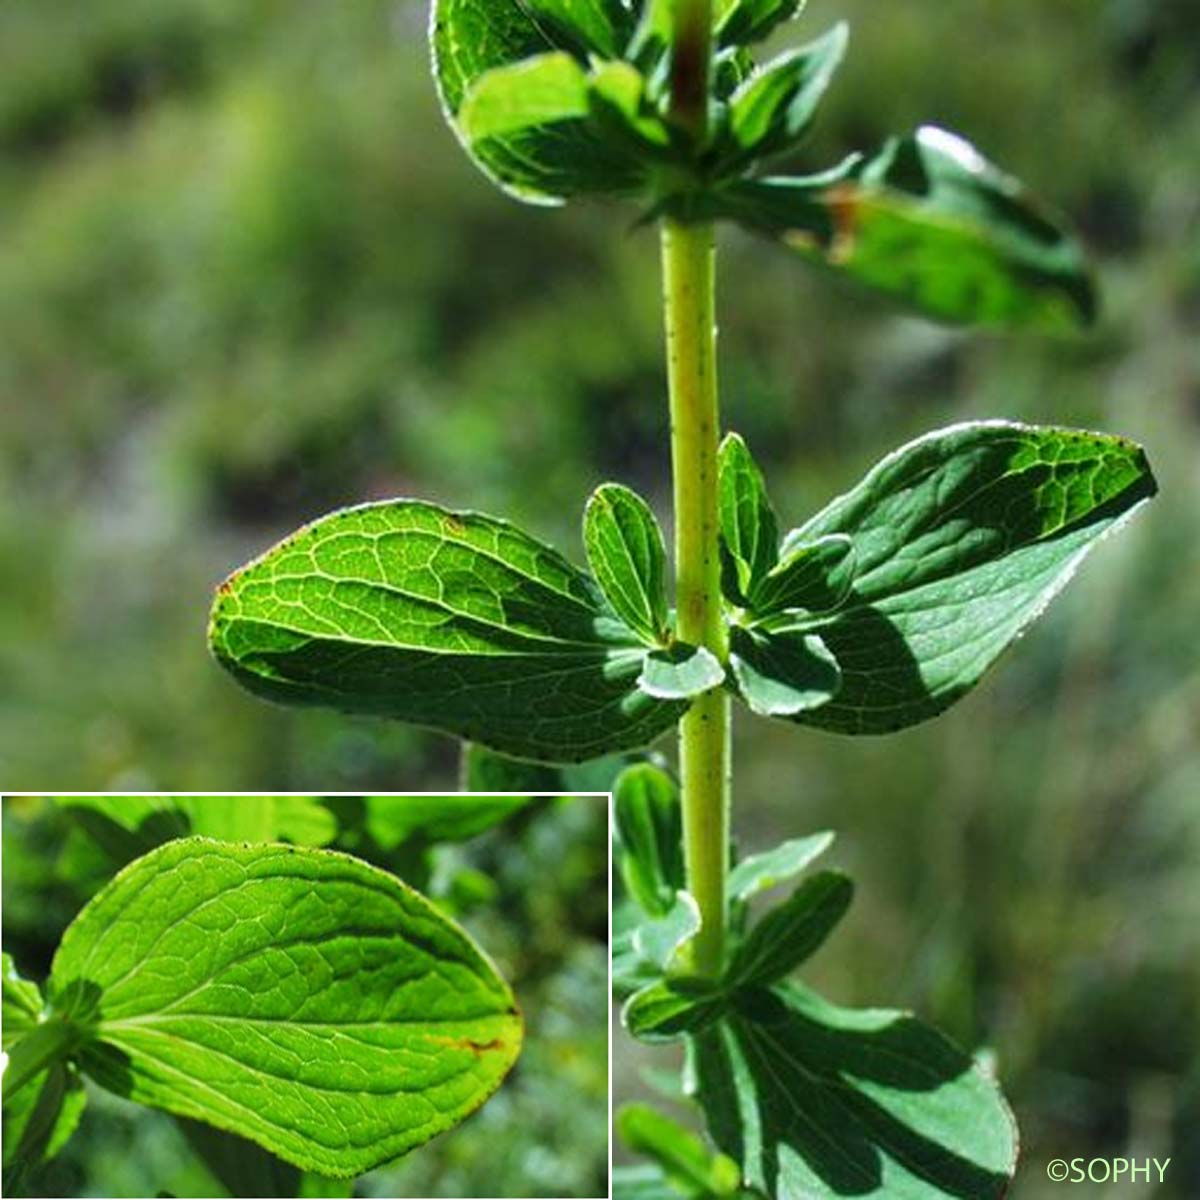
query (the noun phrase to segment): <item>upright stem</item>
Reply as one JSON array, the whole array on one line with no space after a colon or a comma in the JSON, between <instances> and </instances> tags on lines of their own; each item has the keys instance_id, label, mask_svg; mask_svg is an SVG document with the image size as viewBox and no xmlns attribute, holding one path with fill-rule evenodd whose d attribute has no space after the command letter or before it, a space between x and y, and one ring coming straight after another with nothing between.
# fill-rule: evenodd
<instances>
[{"instance_id":1,"label":"upright stem","mask_svg":"<svg viewBox=\"0 0 1200 1200\"><path fill-rule=\"evenodd\" d=\"M728 658L727 636L722 616L718 548L717 457L719 426L716 371L715 282L715 245L713 225L666 220L662 233L662 247L674 489L677 632L681 640L710 649L723 663ZM716 975L723 961L730 783L729 698L719 687L697 698L680 724L680 753L687 883L700 909L701 927L693 945L693 967L699 974Z\"/></svg>"}]
</instances>

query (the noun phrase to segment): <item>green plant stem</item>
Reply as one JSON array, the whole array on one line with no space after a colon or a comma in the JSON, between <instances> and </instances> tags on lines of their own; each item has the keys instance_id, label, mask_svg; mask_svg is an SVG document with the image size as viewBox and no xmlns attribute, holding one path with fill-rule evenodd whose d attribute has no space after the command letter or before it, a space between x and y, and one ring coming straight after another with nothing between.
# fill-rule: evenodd
<instances>
[{"instance_id":1,"label":"green plant stem","mask_svg":"<svg viewBox=\"0 0 1200 1200\"><path fill-rule=\"evenodd\" d=\"M51 1019L36 1026L13 1045L3 1077L2 1096L4 1104L39 1073L66 1056L73 1048L78 1038L78 1030L60 1019Z\"/></svg>"},{"instance_id":2,"label":"green plant stem","mask_svg":"<svg viewBox=\"0 0 1200 1200\"><path fill-rule=\"evenodd\" d=\"M719 427L716 369L715 284L715 242L712 224L668 220L663 224L662 247L674 490L677 633L681 640L710 649L724 664L729 653L722 611L718 541L717 462ZM700 909L701 928L693 944L693 969L712 976L721 970L723 955L730 785L729 696L719 687L697 698L680 724L680 757L687 883Z\"/></svg>"},{"instance_id":3,"label":"green plant stem","mask_svg":"<svg viewBox=\"0 0 1200 1200\"><path fill-rule=\"evenodd\" d=\"M712 0L672 0L672 50L669 113L675 122L691 132L698 142L703 140L707 121L710 64L712 55Z\"/></svg>"}]
</instances>

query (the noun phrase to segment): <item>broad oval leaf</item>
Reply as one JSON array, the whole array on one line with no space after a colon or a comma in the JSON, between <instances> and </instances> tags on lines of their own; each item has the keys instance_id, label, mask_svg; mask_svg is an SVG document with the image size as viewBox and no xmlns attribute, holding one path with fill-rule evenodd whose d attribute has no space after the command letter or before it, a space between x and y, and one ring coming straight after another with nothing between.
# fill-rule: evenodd
<instances>
[{"instance_id":1,"label":"broad oval leaf","mask_svg":"<svg viewBox=\"0 0 1200 1200\"><path fill-rule=\"evenodd\" d=\"M637 162L607 146L582 118L558 120L494 136L472 138L459 119L468 91L489 71L508 68L534 57L565 50L583 62L590 51L606 54L626 37L627 17L617 3L587 3L578 0L434 0L430 33L434 76L446 118L478 166L508 194L530 203L556 204L573 195L590 192L609 193L637 190L643 177Z\"/></svg>"},{"instance_id":2,"label":"broad oval leaf","mask_svg":"<svg viewBox=\"0 0 1200 1200\"><path fill-rule=\"evenodd\" d=\"M714 215L723 215L779 240L811 262L829 267L939 320L977 325L1063 331L1094 320L1096 301L1089 267L1078 242L1066 232L1057 216L1044 208L1021 184L992 165L964 140L935 127L923 127L916 134L891 140L874 159L855 162L834 181L774 178L738 181L709 203Z\"/></svg>"},{"instance_id":3,"label":"broad oval leaf","mask_svg":"<svg viewBox=\"0 0 1200 1200\"><path fill-rule=\"evenodd\" d=\"M650 508L642 498L626 487L610 483L596 488L585 507L583 535L589 566L611 607L647 645L663 645L668 635L668 613L665 589L666 553L661 530Z\"/></svg>"},{"instance_id":4,"label":"broad oval leaf","mask_svg":"<svg viewBox=\"0 0 1200 1200\"><path fill-rule=\"evenodd\" d=\"M1111 435L1006 422L962 424L921 437L887 456L855 487L785 539L783 550L837 532L853 537L858 564L850 596L835 613L809 623L837 659L842 686L828 703L796 713L794 720L849 735L886 733L933 717L969 691L988 668L1068 582L1091 547L1157 491L1141 446Z\"/></svg>"},{"instance_id":5,"label":"broad oval leaf","mask_svg":"<svg viewBox=\"0 0 1200 1200\"><path fill-rule=\"evenodd\" d=\"M274 845L252 847L193 838L170 842L126 867L83 909L64 934L52 965L50 996L87 995L93 1008L89 1040L79 1052L80 1067L98 1083L135 1101L236 1132L300 1168L339 1178L359 1174L410 1150L457 1123L490 1097L516 1059L523 1033L512 992L466 933L396 877L341 853Z\"/></svg>"},{"instance_id":6,"label":"broad oval leaf","mask_svg":"<svg viewBox=\"0 0 1200 1200\"><path fill-rule=\"evenodd\" d=\"M216 595L209 637L216 658L250 691L284 703L328 705L348 711L392 717L441 730L520 758L557 762L578 761L647 745L679 719L687 702L652 699L637 687L644 651L630 630L613 616L592 581L549 547L503 521L411 500L395 500L338 511L301 530L225 581Z\"/></svg>"},{"instance_id":7,"label":"broad oval leaf","mask_svg":"<svg viewBox=\"0 0 1200 1200\"><path fill-rule=\"evenodd\" d=\"M689 1076L716 1146L740 1164L745 1182L771 1196L826 1198L1000 1200L1016 1168L1016 1125L995 1081L951 1042L905 1013L885 1010L852 1010L832 1005L808 990L792 984L771 988L769 1019L756 1019L751 1004L735 1009L689 1041Z\"/></svg>"}]
</instances>

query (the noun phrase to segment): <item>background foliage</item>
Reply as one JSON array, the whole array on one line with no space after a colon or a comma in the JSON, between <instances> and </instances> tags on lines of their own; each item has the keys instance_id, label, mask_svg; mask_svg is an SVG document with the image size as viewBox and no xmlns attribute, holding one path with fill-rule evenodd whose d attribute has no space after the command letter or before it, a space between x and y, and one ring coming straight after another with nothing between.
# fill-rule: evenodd
<instances>
[{"instance_id":1,"label":"background foliage","mask_svg":"<svg viewBox=\"0 0 1200 1200\"><path fill-rule=\"evenodd\" d=\"M385 867L434 897L464 924L510 982L521 1006L526 1030L523 1052L500 1090L462 1125L398 1161L357 1178L355 1196L603 1196L608 1194L608 819L602 798L538 799L493 829L462 844L431 847L412 836L386 848L363 827L361 800L341 796L323 802L337 816L334 846ZM81 823L43 797L6 798L3 807L3 944L25 976L43 982L62 931L84 903L112 874L115 865ZM182 1197L230 1194L193 1151L175 1120L87 1083L89 1101L79 1127L59 1157L23 1183L25 1195L146 1196L166 1192ZM247 1157L235 1149L230 1171L246 1187ZM557 865L549 878L543 869L546 861Z\"/></svg>"},{"instance_id":2,"label":"background foliage","mask_svg":"<svg viewBox=\"0 0 1200 1200\"><path fill-rule=\"evenodd\" d=\"M0 19L0 196L6 223L0 250L0 571L0 778L9 787L383 787L453 779L454 744L393 725L272 709L241 693L206 656L202 633L212 584L251 554L334 504L403 493L509 515L579 558L577 514L589 489L607 477L636 486L669 516L656 239L616 207L538 213L498 198L444 129L427 74L423 8L411 0L340 5L218 0L6 6ZM811 512L899 441L943 422L992 415L1110 428L1146 444L1163 492L1150 511L1088 563L1079 581L995 676L943 720L887 740L848 742L747 720L738 728L739 832L748 849L828 825L841 831L834 858L857 876L860 896L837 941L815 963L816 984L845 1004L900 999L970 1044L992 1044L1022 1124L1026 1159L1013 1194L1029 1199L1052 1191L1039 1165L1052 1156L1171 1152L1175 1195L1200 1192L1198 1152L1200 979L1197 974L1200 645L1193 630L1200 603L1200 342L1200 38L1187 0L966 0L950 5L814 0L794 40L850 17L852 45L803 168L925 119L956 129L1070 212L1098 258L1105 309L1095 335L1061 342L959 333L895 315L884 303L811 275L764 243L727 231L719 302L725 415L764 460L782 519Z\"/></svg>"}]
</instances>

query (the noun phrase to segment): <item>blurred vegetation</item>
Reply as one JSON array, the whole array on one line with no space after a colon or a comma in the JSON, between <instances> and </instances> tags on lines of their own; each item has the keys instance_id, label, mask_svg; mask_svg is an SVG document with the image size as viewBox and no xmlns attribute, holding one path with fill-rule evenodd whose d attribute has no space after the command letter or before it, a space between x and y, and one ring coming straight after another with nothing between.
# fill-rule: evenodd
<instances>
[{"instance_id":1,"label":"blurred vegetation","mask_svg":"<svg viewBox=\"0 0 1200 1200\"><path fill-rule=\"evenodd\" d=\"M513 987L525 1018L526 1038L520 1059L497 1093L462 1125L393 1164L358 1177L355 1196L425 1196L600 1197L608 1194L608 821L604 801L595 797L544 798L464 845L431 845L410 839L386 851L362 830L354 798L338 797L323 802L339 817L335 845L390 870L425 891L467 927ZM292 1194L248 1190L247 1172L269 1170L272 1159L237 1139L227 1153L229 1174L242 1186L229 1194L171 1116L129 1102L88 1082L88 1103L79 1127L60 1156L24 1183L24 1194L50 1196L192 1196ZM85 827L46 797L5 798L3 809L3 945L25 977L44 983L61 933L86 901L112 875L115 864ZM296 1173L276 1162L277 1175L292 1178Z\"/></svg>"},{"instance_id":2,"label":"blurred vegetation","mask_svg":"<svg viewBox=\"0 0 1200 1200\"><path fill-rule=\"evenodd\" d=\"M588 489L609 476L636 486L670 515L656 239L621 208L526 209L491 192L442 123L427 75L423 8L413 0L286 4L276 0L65 0L0 10L0 186L6 229L0 248L0 564L0 778L8 787L380 788L452 781L456 751L448 740L332 713L278 711L243 694L207 659L202 638L210 590L223 574L307 518L360 499L410 493L513 517L578 557L578 515ZM1074 217L1095 253L1106 303L1095 333L1065 342L964 334L906 318L738 233L724 235L720 305L724 414L765 461L783 519L802 517L904 438L962 418L1000 416L1109 428L1147 444L1163 493L1124 536L1107 545L995 676L944 719L889 740L852 742L758 722L738 726L738 828L747 847L827 825L841 831L836 856L857 874L861 895L842 933L814 965L834 1000L909 1004L968 1043L993 1046L1022 1127L1026 1161L1013 1194L1023 1200L1050 1194L1040 1164L1054 1155L1171 1153L1174 1195L1200 1195L1200 996L1195 933L1200 915L1200 553L1200 34L1190 0L961 0L953 4L814 0L792 37L850 16L852 47L804 164L815 167L926 119L960 130Z\"/></svg>"}]
</instances>

